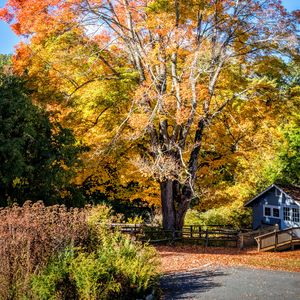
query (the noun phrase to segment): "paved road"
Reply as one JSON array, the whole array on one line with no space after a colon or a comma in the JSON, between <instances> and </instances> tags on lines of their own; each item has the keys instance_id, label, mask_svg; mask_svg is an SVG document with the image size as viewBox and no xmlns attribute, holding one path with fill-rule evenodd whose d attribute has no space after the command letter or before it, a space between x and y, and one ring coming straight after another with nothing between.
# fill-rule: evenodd
<instances>
[{"instance_id":1,"label":"paved road","mask_svg":"<svg viewBox=\"0 0 300 300\"><path fill-rule=\"evenodd\" d=\"M163 277L161 281L161 286L163 293L163 299L167 300L178 299L193 299L222 300L252 300L257 299L262 300L266 299L291 300L300 300L300 273L295 273L275 271L271 271L243 268L220 268L222 267L203 270L193 270L185 272L171 274Z\"/></svg>"}]
</instances>

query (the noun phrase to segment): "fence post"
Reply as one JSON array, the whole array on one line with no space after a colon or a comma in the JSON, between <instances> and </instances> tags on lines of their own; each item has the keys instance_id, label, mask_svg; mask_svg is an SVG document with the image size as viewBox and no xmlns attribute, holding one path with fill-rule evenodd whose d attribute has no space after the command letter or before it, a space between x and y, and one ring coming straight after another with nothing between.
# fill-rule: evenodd
<instances>
[{"instance_id":1,"label":"fence post","mask_svg":"<svg viewBox=\"0 0 300 300\"><path fill-rule=\"evenodd\" d=\"M209 242L208 235L208 228L206 228L205 235L205 247L208 247Z\"/></svg>"},{"instance_id":2,"label":"fence post","mask_svg":"<svg viewBox=\"0 0 300 300\"><path fill-rule=\"evenodd\" d=\"M277 249L278 239L278 233L276 229L275 231L275 246L274 250L276 253Z\"/></svg>"},{"instance_id":3,"label":"fence post","mask_svg":"<svg viewBox=\"0 0 300 300\"><path fill-rule=\"evenodd\" d=\"M193 238L193 227L194 226L190 225L190 237Z\"/></svg>"},{"instance_id":4,"label":"fence post","mask_svg":"<svg viewBox=\"0 0 300 300\"><path fill-rule=\"evenodd\" d=\"M240 249L243 249L244 247L244 237L243 233L241 233L239 234L240 242Z\"/></svg>"},{"instance_id":5,"label":"fence post","mask_svg":"<svg viewBox=\"0 0 300 300\"><path fill-rule=\"evenodd\" d=\"M293 227L291 230L290 238L291 250L294 250L293 239Z\"/></svg>"}]
</instances>

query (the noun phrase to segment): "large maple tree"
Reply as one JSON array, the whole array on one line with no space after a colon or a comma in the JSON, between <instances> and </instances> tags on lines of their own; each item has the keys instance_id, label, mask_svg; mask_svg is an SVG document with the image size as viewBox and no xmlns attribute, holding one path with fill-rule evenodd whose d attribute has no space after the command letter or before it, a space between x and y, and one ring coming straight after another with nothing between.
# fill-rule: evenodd
<instances>
[{"instance_id":1,"label":"large maple tree","mask_svg":"<svg viewBox=\"0 0 300 300\"><path fill-rule=\"evenodd\" d=\"M101 107L108 107L103 94L112 95L109 105L122 108L112 131L116 138L122 135L131 140L139 140L143 150L134 159L136 165L143 173L156 179L160 186L164 228L174 230L182 229L186 211L195 193L195 185L199 171L206 168L209 162L221 166L225 156L242 153L256 142L253 135L269 120L286 96L282 91L280 85L269 76L268 65L277 72L289 57L299 55L296 25L298 13L288 14L279 0L158 0L152 1L64 0L9 0L1 14L4 19L11 22L14 30L28 39L27 43L21 44L15 57L15 70L31 72L37 75L41 72L48 74L49 85L42 85L40 89L45 92L49 86L62 91L59 98L62 103L67 103L73 98L87 99L95 88L100 88ZM71 46L55 47L44 56L43 51L49 44L54 45L59 41Z\"/></svg>"}]
</instances>

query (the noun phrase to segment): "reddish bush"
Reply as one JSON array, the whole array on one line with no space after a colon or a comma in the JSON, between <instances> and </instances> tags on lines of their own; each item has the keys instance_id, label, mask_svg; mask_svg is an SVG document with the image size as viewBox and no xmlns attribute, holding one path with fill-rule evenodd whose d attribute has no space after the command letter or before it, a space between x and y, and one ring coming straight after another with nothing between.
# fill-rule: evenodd
<instances>
[{"instance_id":1,"label":"reddish bush","mask_svg":"<svg viewBox=\"0 0 300 300\"><path fill-rule=\"evenodd\" d=\"M88 227L86 221L87 213L87 209L68 209L62 205L58 205L47 207L41 201L34 203L27 201L22 207L16 206L9 208L0 208L0 299L17 299L27 294L30 275L37 272L48 262L48 259L69 245L76 246L82 244L88 237Z\"/></svg>"}]
</instances>

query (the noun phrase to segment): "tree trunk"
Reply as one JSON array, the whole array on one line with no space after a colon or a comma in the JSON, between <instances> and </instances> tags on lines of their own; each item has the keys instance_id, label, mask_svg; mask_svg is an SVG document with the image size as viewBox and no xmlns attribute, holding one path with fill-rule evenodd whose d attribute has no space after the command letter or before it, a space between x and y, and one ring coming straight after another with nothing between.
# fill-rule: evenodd
<instances>
[{"instance_id":1,"label":"tree trunk","mask_svg":"<svg viewBox=\"0 0 300 300\"><path fill-rule=\"evenodd\" d=\"M161 195L162 210L163 222L163 229L168 230L174 230L175 228L176 216L175 212L174 197L172 180L167 180L160 183Z\"/></svg>"},{"instance_id":2,"label":"tree trunk","mask_svg":"<svg viewBox=\"0 0 300 300\"><path fill-rule=\"evenodd\" d=\"M169 179L164 181L160 183L161 193L162 212L163 218L163 229L168 230L177 231L181 231L184 224L184 220L190 201L192 194L186 190L189 189L185 186L182 187L180 183L176 180Z\"/></svg>"}]
</instances>

